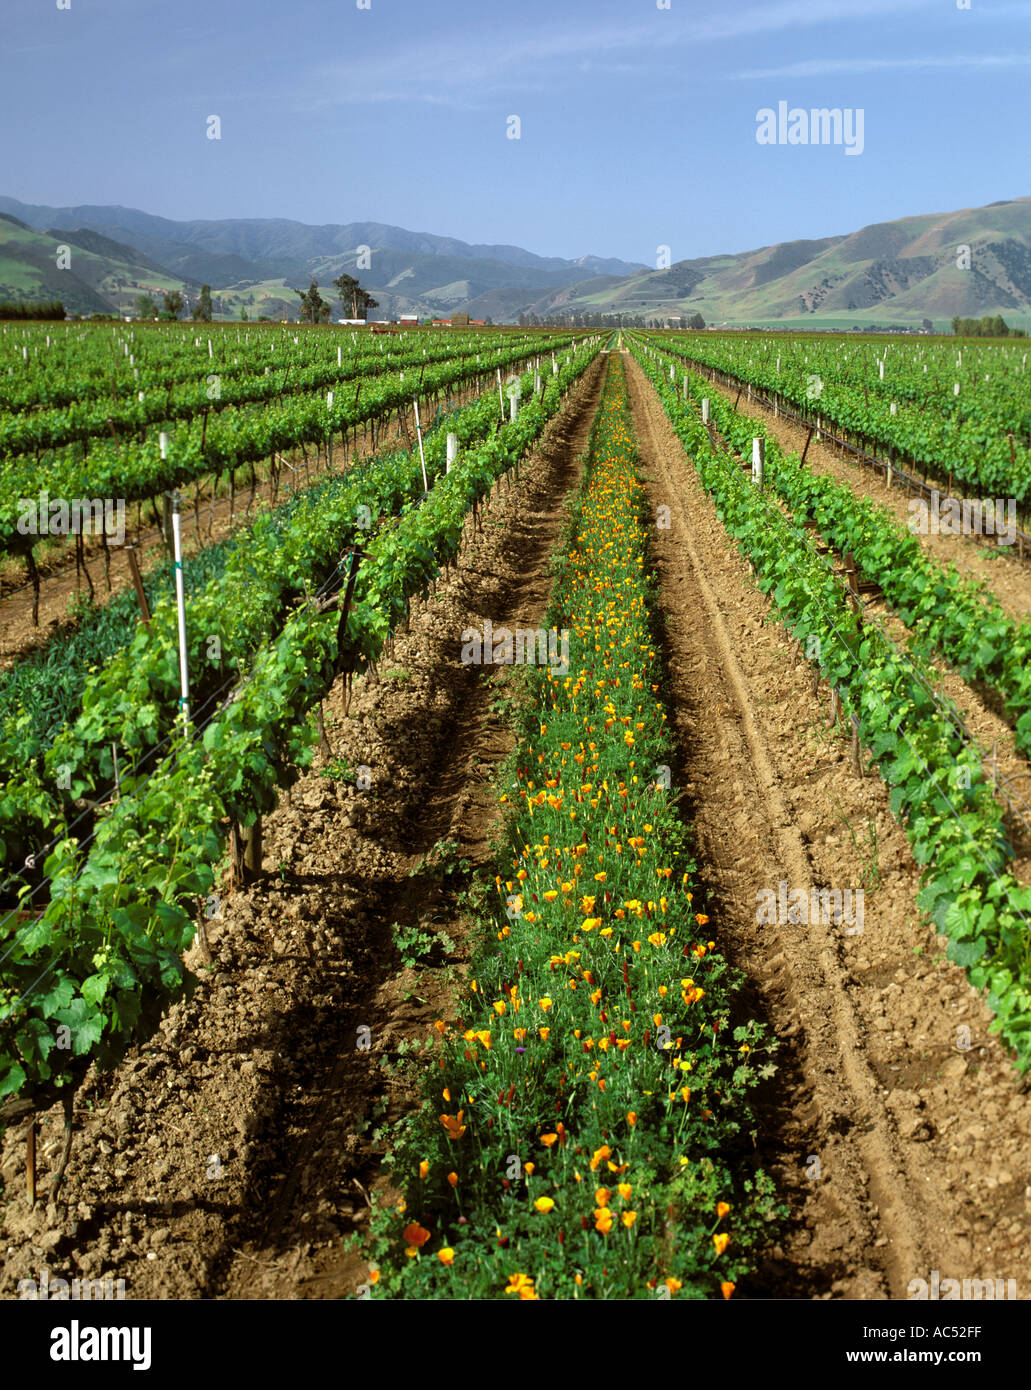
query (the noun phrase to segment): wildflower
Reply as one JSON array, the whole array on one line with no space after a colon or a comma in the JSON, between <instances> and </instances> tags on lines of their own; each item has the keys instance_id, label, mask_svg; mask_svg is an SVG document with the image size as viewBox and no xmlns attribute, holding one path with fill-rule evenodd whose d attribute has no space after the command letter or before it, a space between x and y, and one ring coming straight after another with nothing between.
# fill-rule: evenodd
<instances>
[{"instance_id":1,"label":"wildflower","mask_svg":"<svg viewBox=\"0 0 1031 1390\"><path fill-rule=\"evenodd\" d=\"M636 1126L637 1118L637 1113L632 1111L627 1113L626 1117L628 1124L632 1127Z\"/></svg>"},{"instance_id":2,"label":"wildflower","mask_svg":"<svg viewBox=\"0 0 1031 1390\"><path fill-rule=\"evenodd\" d=\"M546 1012L551 1009L553 1001L550 998L546 997L538 1000L539 1006L542 1010Z\"/></svg>"},{"instance_id":3,"label":"wildflower","mask_svg":"<svg viewBox=\"0 0 1031 1390\"><path fill-rule=\"evenodd\" d=\"M721 1201L717 1205L717 1215L720 1220L731 1210L729 1204Z\"/></svg>"},{"instance_id":4,"label":"wildflower","mask_svg":"<svg viewBox=\"0 0 1031 1390\"><path fill-rule=\"evenodd\" d=\"M604 1187L598 1187L595 1192L595 1202L598 1207L604 1207L608 1205L611 1197L611 1190Z\"/></svg>"},{"instance_id":5,"label":"wildflower","mask_svg":"<svg viewBox=\"0 0 1031 1390\"><path fill-rule=\"evenodd\" d=\"M720 1285L724 1299L729 1299L736 1288L735 1284L729 1281L725 1281Z\"/></svg>"},{"instance_id":6,"label":"wildflower","mask_svg":"<svg viewBox=\"0 0 1031 1390\"><path fill-rule=\"evenodd\" d=\"M528 1287L532 1289L533 1283L532 1277L522 1273L517 1273L509 1276L509 1283L505 1291L506 1293L520 1293L522 1289Z\"/></svg>"},{"instance_id":7,"label":"wildflower","mask_svg":"<svg viewBox=\"0 0 1031 1390\"><path fill-rule=\"evenodd\" d=\"M724 1233L719 1233L712 1236L717 1256L721 1256L724 1252L729 1242L730 1238L728 1234Z\"/></svg>"},{"instance_id":8,"label":"wildflower","mask_svg":"<svg viewBox=\"0 0 1031 1390\"><path fill-rule=\"evenodd\" d=\"M556 1143L559 1137L557 1133L550 1133L541 1136L541 1143L545 1146L549 1148Z\"/></svg>"},{"instance_id":9,"label":"wildflower","mask_svg":"<svg viewBox=\"0 0 1031 1390\"><path fill-rule=\"evenodd\" d=\"M674 1278L670 1277L664 1281L671 1295L674 1295L683 1287L682 1282Z\"/></svg>"},{"instance_id":10,"label":"wildflower","mask_svg":"<svg viewBox=\"0 0 1031 1390\"><path fill-rule=\"evenodd\" d=\"M452 1171L447 1176L448 1183L454 1188L457 1186L458 1180L458 1176L456 1172Z\"/></svg>"},{"instance_id":11,"label":"wildflower","mask_svg":"<svg viewBox=\"0 0 1031 1390\"><path fill-rule=\"evenodd\" d=\"M453 1248L449 1247L443 1247L437 1253L438 1259L446 1266L450 1266L454 1260L455 1252Z\"/></svg>"},{"instance_id":12,"label":"wildflower","mask_svg":"<svg viewBox=\"0 0 1031 1390\"><path fill-rule=\"evenodd\" d=\"M608 1233L611 1229L613 1222L612 1214L605 1207L599 1207L594 1211L595 1221L595 1229L604 1235Z\"/></svg>"},{"instance_id":13,"label":"wildflower","mask_svg":"<svg viewBox=\"0 0 1031 1390\"><path fill-rule=\"evenodd\" d=\"M429 1170L429 1164L427 1160L422 1160L419 1165L419 1175L420 1179L425 1179Z\"/></svg>"},{"instance_id":14,"label":"wildflower","mask_svg":"<svg viewBox=\"0 0 1031 1390\"><path fill-rule=\"evenodd\" d=\"M462 1122L464 1110L459 1110L457 1116L452 1117L445 1114L439 1117L447 1132L450 1140L454 1141L461 1138L467 1128Z\"/></svg>"},{"instance_id":15,"label":"wildflower","mask_svg":"<svg viewBox=\"0 0 1031 1390\"><path fill-rule=\"evenodd\" d=\"M636 1220L637 1212L628 1209L621 1214L621 1220L624 1226L628 1229L633 1225Z\"/></svg>"},{"instance_id":16,"label":"wildflower","mask_svg":"<svg viewBox=\"0 0 1031 1390\"><path fill-rule=\"evenodd\" d=\"M535 1199L534 1206L539 1213L546 1214L554 1208L554 1200L545 1196Z\"/></svg>"},{"instance_id":17,"label":"wildflower","mask_svg":"<svg viewBox=\"0 0 1031 1390\"><path fill-rule=\"evenodd\" d=\"M410 1246L420 1247L430 1239L430 1232L419 1224L414 1222L406 1226L403 1232L403 1237Z\"/></svg>"}]
</instances>

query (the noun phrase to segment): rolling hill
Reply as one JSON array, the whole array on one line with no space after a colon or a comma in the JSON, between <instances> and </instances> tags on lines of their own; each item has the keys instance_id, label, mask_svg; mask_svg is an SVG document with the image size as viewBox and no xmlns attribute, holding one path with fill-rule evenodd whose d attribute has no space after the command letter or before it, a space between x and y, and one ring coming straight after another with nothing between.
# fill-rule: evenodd
<instances>
[{"instance_id":1,"label":"rolling hill","mask_svg":"<svg viewBox=\"0 0 1031 1390\"><path fill-rule=\"evenodd\" d=\"M409 311L425 315L449 312L496 290L518 290L525 305L558 288L599 276L628 274L645 268L639 264L589 255L573 259L543 257L515 246L466 243L458 239L371 222L315 226L285 219L241 219L177 221L118 206L79 205L71 208L31 205L0 196L0 211L16 217L27 229L88 229L124 248L130 246L187 287L207 283L231 310L245 305L255 313L296 313L297 299L291 287L305 288L314 276L329 299L332 280L345 271L358 274L387 316ZM370 268L356 270L361 246L370 248Z\"/></svg>"},{"instance_id":2,"label":"rolling hill","mask_svg":"<svg viewBox=\"0 0 1031 1390\"><path fill-rule=\"evenodd\" d=\"M915 216L867 226L850 235L788 242L740 253L680 261L663 270L643 272L616 279L604 277L543 296L529 310L543 317L574 313L619 313L662 319L700 312L708 324L780 324L785 327L834 328L920 324L925 317L941 328L952 318L1000 314L1022 327L1031 313L1031 196L955 212ZM970 247L969 267L960 265L962 247Z\"/></svg>"},{"instance_id":3,"label":"rolling hill","mask_svg":"<svg viewBox=\"0 0 1031 1390\"><path fill-rule=\"evenodd\" d=\"M194 295L200 286L183 280L138 251L89 229L37 231L18 218L0 212L0 299L60 299L69 313L107 313L131 306L136 296L143 293L156 295L175 288Z\"/></svg>"},{"instance_id":4,"label":"rolling hill","mask_svg":"<svg viewBox=\"0 0 1031 1390\"><path fill-rule=\"evenodd\" d=\"M179 222L120 206L47 207L0 197L0 297L61 299L75 312L131 310L136 294L178 288L192 301L202 281L211 285L220 311L296 317L298 300L293 292L314 277L338 309L331 282L343 271L357 275L374 296L384 317L442 315L455 310L505 323L533 313L544 321L584 314L623 314L655 321L701 313L707 323L833 329L931 323L943 329L951 318L1001 314L1014 325L1027 327L1031 308L1031 197L1003 200L981 208L909 217L866 226L849 235L794 240L753 250L679 261L662 271L591 255L573 259L539 256L516 246L482 245L367 221L315 226L285 219L234 219ZM57 245L71 246L72 270L56 269ZM962 264L961 247L969 247L969 266Z\"/></svg>"}]
</instances>

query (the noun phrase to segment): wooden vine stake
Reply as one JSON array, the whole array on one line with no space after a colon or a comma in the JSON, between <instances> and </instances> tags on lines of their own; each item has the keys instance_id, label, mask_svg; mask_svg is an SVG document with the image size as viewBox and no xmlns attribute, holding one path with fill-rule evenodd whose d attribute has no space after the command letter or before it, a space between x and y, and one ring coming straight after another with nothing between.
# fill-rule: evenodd
<instances>
[{"instance_id":1,"label":"wooden vine stake","mask_svg":"<svg viewBox=\"0 0 1031 1390\"><path fill-rule=\"evenodd\" d=\"M807 439L803 451L800 462L800 467L804 466L808 449L812 440L814 431L813 427L810 427L808 433Z\"/></svg>"},{"instance_id":2,"label":"wooden vine stake","mask_svg":"<svg viewBox=\"0 0 1031 1390\"><path fill-rule=\"evenodd\" d=\"M259 815L252 826L243 826L236 822L232 825L230 835L230 859L231 883L234 888L256 880L262 875L262 819Z\"/></svg>"},{"instance_id":3,"label":"wooden vine stake","mask_svg":"<svg viewBox=\"0 0 1031 1390\"><path fill-rule=\"evenodd\" d=\"M861 778L864 776L860 757L859 738L859 727L858 722L853 716L852 726L851 764L856 775Z\"/></svg>"},{"instance_id":4,"label":"wooden vine stake","mask_svg":"<svg viewBox=\"0 0 1031 1390\"><path fill-rule=\"evenodd\" d=\"M64 1118L64 1141L61 1155L58 1166L53 1179L53 1187L55 1200L59 1192L60 1186L63 1179L71 1151L73 1136L74 1098L74 1087L67 1087L62 1096L62 1103Z\"/></svg>"},{"instance_id":5,"label":"wooden vine stake","mask_svg":"<svg viewBox=\"0 0 1031 1390\"><path fill-rule=\"evenodd\" d=\"M318 703L316 722L319 741L320 754L327 762L332 756L332 749L326 733L323 702Z\"/></svg>"},{"instance_id":6,"label":"wooden vine stake","mask_svg":"<svg viewBox=\"0 0 1031 1390\"><path fill-rule=\"evenodd\" d=\"M34 1205L36 1198L36 1148L37 1124L35 1112L29 1118L26 1139L26 1173L27 1195L30 1206Z\"/></svg>"},{"instance_id":7,"label":"wooden vine stake","mask_svg":"<svg viewBox=\"0 0 1031 1390\"><path fill-rule=\"evenodd\" d=\"M29 549L26 554L26 563L33 587L33 597L32 618L34 628L39 626L40 577L38 568L35 562L33 551Z\"/></svg>"},{"instance_id":8,"label":"wooden vine stake","mask_svg":"<svg viewBox=\"0 0 1031 1390\"><path fill-rule=\"evenodd\" d=\"M857 625L862 628L863 618L863 607L860 594L857 569L854 554L847 551L844 556L844 560L849 589L849 597L857 616Z\"/></svg>"}]
</instances>

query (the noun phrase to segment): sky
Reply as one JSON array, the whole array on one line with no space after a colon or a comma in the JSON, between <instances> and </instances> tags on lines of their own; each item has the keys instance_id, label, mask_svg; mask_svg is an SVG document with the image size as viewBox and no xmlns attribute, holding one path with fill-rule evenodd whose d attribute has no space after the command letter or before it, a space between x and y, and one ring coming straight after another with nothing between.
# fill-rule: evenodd
<instances>
[{"instance_id":1,"label":"sky","mask_svg":"<svg viewBox=\"0 0 1031 1390\"><path fill-rule=\"evenodd\" d=\"M119 204L174 218L285 217L308 223L378 221L474 242L520 245L545 256L613 256L646 264L749 249L791 239L848 233L874 221L974 206L1031 193L1028 92L1031 87L1031 0L605 0L0 0L0 194L47 205ZM861 144L760 143L758 112L830 107L863 122Z\"/></svg>"}]
</instances>

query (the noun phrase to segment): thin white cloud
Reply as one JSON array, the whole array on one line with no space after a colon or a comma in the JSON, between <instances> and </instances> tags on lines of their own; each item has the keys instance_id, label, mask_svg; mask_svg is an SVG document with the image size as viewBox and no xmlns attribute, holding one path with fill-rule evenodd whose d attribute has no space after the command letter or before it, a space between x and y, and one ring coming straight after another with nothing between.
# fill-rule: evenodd
<instances>
[{"instance_id":1,"label":"thin white cloud","mask_svg":"<svg viewBox=\"0 0 1031 1390\"><path fill-rule=\"evenodd\" d=\"M1026 66L1031 64L1031 54L986 55L964 54L932 57L916 56L897 58L875 58L813 59L776 67L744 70L727 76L732 80L783 78L799 78L883 71L915 71L925 69L991 69Z\"/></svg>"},{"instance_id":2,"label":"thin white cloud","mask_svg":"<svg viewBox=\"0 0 1031 1390\"><path fill-rule=\"evenodd\" d=\"M567 76L589 62L591 73L631 71L630 54L677 54L681 60L701 44L858 21L925 9L939 0L783 0L772 4L711 15L688 15L656 10L647 22L632 24L587 24L533 34L510 35L498 30L432 39L389 50L389 55L369 55L318 65L300 85L308 109L342 105L409 101L473 108L496 96L551 86L555 67Z\"/></svg>"}]
</instances>

